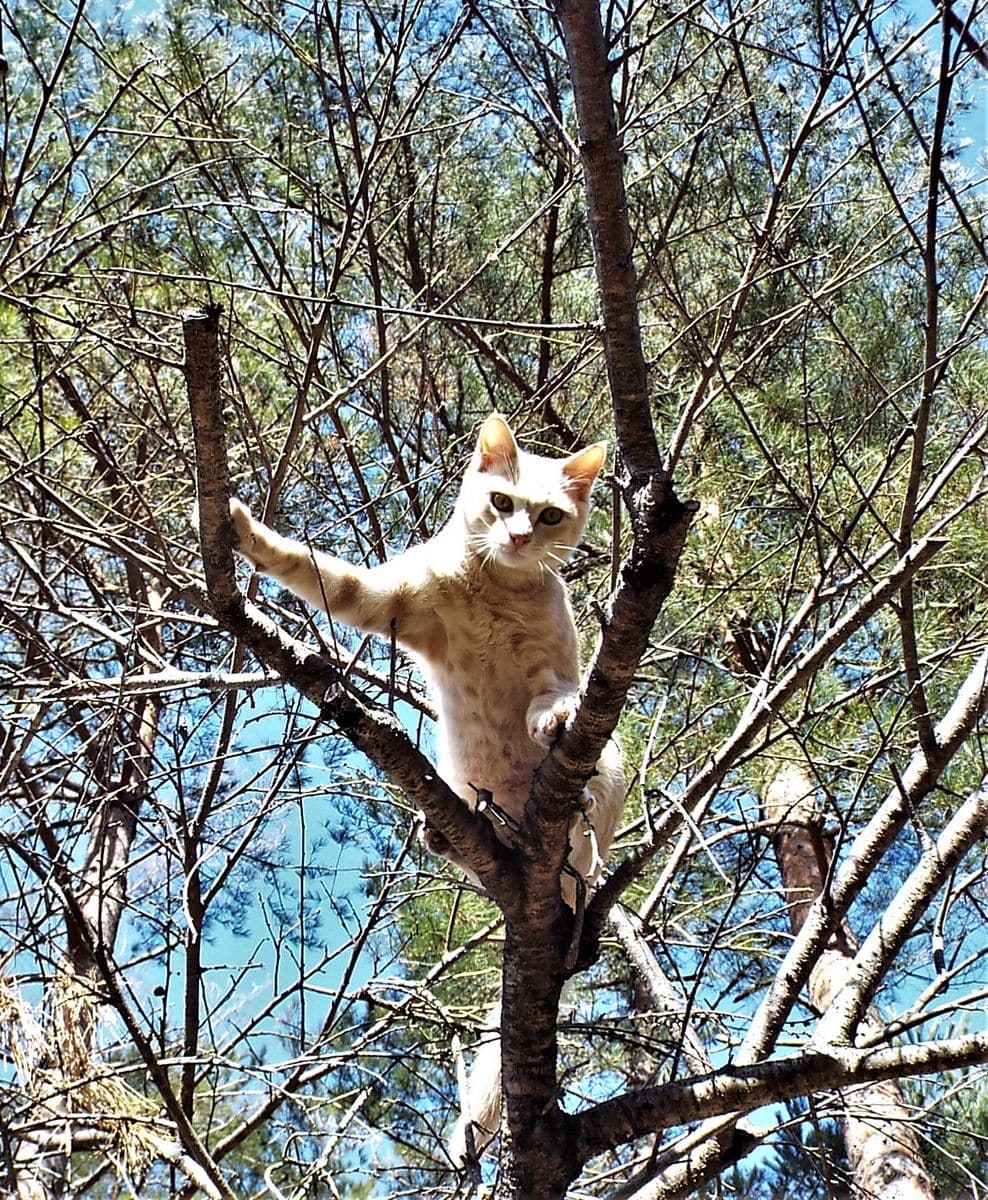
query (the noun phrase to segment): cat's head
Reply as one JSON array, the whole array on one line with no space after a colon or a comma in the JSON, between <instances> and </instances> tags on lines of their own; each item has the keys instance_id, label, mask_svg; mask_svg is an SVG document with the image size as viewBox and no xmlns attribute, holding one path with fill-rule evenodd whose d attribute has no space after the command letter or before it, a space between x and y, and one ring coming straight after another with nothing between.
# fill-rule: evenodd
<instances>
[{"instance_id":1,"label":"cat's head","mask_svg":"<svg viewBox=\"0 0 988 1200\"><path fill-rule=\"evenodd\" d=\"M521 450L504 418L495 414L486 420L480 430L476 447L463 481L457 508L464 521L469 551L480 560L514 572L531 573L559 568L579 542L589 511L589 494L606 456L606 445L599 442L565 459L553 459Z\"/></svg>"}]
</instances>

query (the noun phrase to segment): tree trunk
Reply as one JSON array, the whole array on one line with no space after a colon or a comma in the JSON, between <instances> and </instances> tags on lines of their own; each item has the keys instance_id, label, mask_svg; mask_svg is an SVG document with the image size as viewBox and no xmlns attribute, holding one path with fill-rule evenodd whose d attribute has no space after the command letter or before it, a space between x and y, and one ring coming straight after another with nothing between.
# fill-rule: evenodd
<instances>
[{"instance_id":1,"label":"tree trunk","mask_svg":"<svg viewBox=\"0 0 988 1200\"><path fill-rule=\"evenodd\" d=\"M75 878L60 864L61 852L47 821L40 794L36 808L39 829L51 852L54 874L65 905L66 949L46 989L44 1015L38 1018L16 997L3 997L11 1016L11 1038L18 1041L17 1058L27 1103L23 1115L24 1135L13 1139L12 1167L16 1200L51 1200L67 1194L74 1128L80 1123L104 1133L107 1146L114 1146L129 1169L139 1175L148 1161L148 1145L124 1132L128 1114L149 1115L147 1101L120 1082L100 1060L95 1038L96 1014L106 999L105 970L111 957L126 899L129 862L140 809L146 797L158 721L157 699L137 697L131 707L114 714L119 739L114 757L120 769L98 774L103 796L89 823L89 838L83 869ZM132 567L128 570L130 596L136 607L151 614L161 609L160 597ZM143 636L157 652L161 650L158 628L153 623ZM24 766L25 785L32 791L30 771Z\"/></svg>"},{"instance_id":2,"label":"tree trunk","mask_svg":"<svg viewBox=\"0 0 988 1200\"><path fill-rule=\"evenodd\" d=\"M844 1089L839 1095L844 1141L851 1167L853 1194L863 1200L936 1200L936 1187L925 1165L908 1106L895 1080ZM813 802L814 787L804 765L790 760L779 767L764 785L762 804L764 818L776 825L773 842L794 934L802 927L810 904L825 888L833 856L833 842L823 828ZM817 1012L823 1012L848 978L856 947L846 922L812 969L808 984L809 1002ZM877 1015L870 1015L868 1023L878 1025Z\"/></svg>"}]
</instances>

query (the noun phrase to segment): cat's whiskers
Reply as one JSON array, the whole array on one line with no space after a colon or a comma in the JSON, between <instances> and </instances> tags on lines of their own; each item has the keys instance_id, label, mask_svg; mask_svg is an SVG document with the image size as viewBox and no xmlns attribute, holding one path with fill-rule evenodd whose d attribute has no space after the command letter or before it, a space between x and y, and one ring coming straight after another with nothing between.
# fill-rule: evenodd
<instances>
[{"instance_id":1,"label":"cat's whiskers","mask_svg":"<svg viewBox=\"0 0 988 1200\"><path fill-rule=\"evenodd\" d=\"M547 547L545 553L546 557L552 559L562 567L567 563L572 553L573 547L560 543L555 544L566 553L562 554L555 553L551 547Z\"/></svg>"},{"instance_id":2,"label":"cat's whiskers","mask_svg":"<svg viewBox=\"0 0 988 1200\"><path fill-rule=\"evenodd\" d=\"M482 566L486 568L496 560L497 548L488 536L486 530L478 533L472 533L468 536L467 543L469 549L474 556L479 559Z\"/></svg>"},{"instance_id":3,"label":"cat's whiskers","mask_svg":"<svg viewBox=\"0 0 988 1200\"><path fill-rule=\"evenodd\" d=\"M485 568L492 566L496 561L497 556L496 547L485 543L478 557L479 557L482 566Z\"/></svg>"},{"instance_id":4,"label":"cat's whiskers","mask_svg":"<svg viewBox=\"0 0 988 1200\"><path fill-rule=\"evenodd\" d=\"M555 569L548 565L544 557L538 561L538 566L540 578L540 582L544 582L544 575L547 571L560 585L565 586L564 581L560 575ZM565 561L561 559L556 555L550 554L547 556L555 558L561 563Z\"/></svg>"}]
</instances>

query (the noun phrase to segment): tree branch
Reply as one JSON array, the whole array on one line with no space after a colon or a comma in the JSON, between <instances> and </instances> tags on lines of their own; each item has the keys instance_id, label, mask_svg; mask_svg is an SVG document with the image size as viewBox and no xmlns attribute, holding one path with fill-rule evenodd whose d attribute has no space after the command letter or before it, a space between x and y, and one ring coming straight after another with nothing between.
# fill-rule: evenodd
<instances>
[{"instance_id":1,"label":"tree branch","mask_svg":"<svg viewBox=\"0 0 988 1200\"><path fill-rule=\"evenodd\" d=\"M621 572L621 580L595 657L591 665L582 702L571 727L565 730L534 777L535 812L555 821L570 813L574 797L593 773L597 762L621 715L633 677L647 648L654 622L673 585L677 566L697 505L678 501L667 478L647 473L635 477L626 494L633 517L634 539L632 551Z\"/></svg>"},{"instance_id":2,"label":"tree branch","mask_svg":"<svg viewBox=\"0 0 988 1200\"><path fill-rule=\"evenodd\" d=\"M928 911L933 898L966 853L985 832L988 821L988 785L983 785L963 803L932 846L927 849L858 950L843 989L835 998L819 1023L815 1036L824 1041L848 1041L895 956L916 924Z\"/></svg>"},{"instance_id":3,"label":"tree branch","mask_svg":"<svg viewBox=\"0 0 988 1200\"><path fill-rule=\"evenodd\" d=\"M988 649L977 660L935 732L939 752L933 761L919 749L881 806L855 840L827 895L815 901L753 1018L738 1057L751 1062L769 1051L815 962L889 846L925 796L933 789L945 767L988 709Z\"/></svg>"},{"instance_id":4,"label":"tree branch","mask_svg":"<svg viewBox=\"0 0 988 1200\"><path fill-rule=\"evenodd\" d=\"M564 38L579 129L581 157L603 325L606 363L618 445L625 470L630 474L660 471L661 465L648 398L647 366L642 347L632 236L624 180L624 154L617 131L611 87L612 65L609 60L597 0L555 0L554 7Z\"/></svg>"},{"instance_id":5,"label":"tree branch","mask_svg":"<svg viewBox=\"0 0 988 1200\"><path fill-rule=\"evenodd\" d=\"M954 1070L988 1062L988 1032L934 1042L909 1044L875 1051L831 1046L777 1060L745 1066L731 1065L695 1079L662 1085L594 1105L573 1117L578 1156L582 1162L647 1133L722 1114L740 1112L814 1093L899 1077Z\"/></svg>"}]
</instances>

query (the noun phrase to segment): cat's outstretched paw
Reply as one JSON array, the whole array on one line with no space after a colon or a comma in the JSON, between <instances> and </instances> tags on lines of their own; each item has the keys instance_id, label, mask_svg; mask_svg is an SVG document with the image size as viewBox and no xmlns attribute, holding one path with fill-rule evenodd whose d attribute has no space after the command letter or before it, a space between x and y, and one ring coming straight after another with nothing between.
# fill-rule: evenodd
<instances>
[{"instance_id":1,"label":"cat's outstretched paw","mask_svg":"<svg viewBox=\"0 0 988 1200\"><path fill-rule=\"evenodd\" d=\"M234 533L233 549L245 557L251 557L249 552L253 542L254 519L248 508L236 498L230 498L230 510ZM191 506L189 513L189 520L193 529L198 531L200 522L200 507L197 499Z\"/></svg>"},{"instance_id":2,"label":"cat's outstretched paw","mask_svg":"<svg viewBox=\"0 0 988 1200\"><path fill-rule=\"evenodd\" d=\"M570 724L579 706L579 696L575 694L557 697L548 707L543 706L538 699L530 705L527 716L528 731L531 738L544 747L550 748L564 728Z\"/></svg>"},{"instance_id":3,"label":"cat's outstretched paw","mask_svg":"<svg viewBox=\"0 0 988 1200\"><path fill-rule=\"evenodd\" d=\"M230 511L234 534L233 549L257 570L268 571L277 561L281 540L275 532L253 517L250 511L242 502L235 498L230 498Z\"/></svg>"},{"instance_id":4,"label":"cat's outstretched paw","mask_svg":"<svg viewBox=\"0 0 988 1200\"><path fill-rule=\"evenodd\" d=\"M234 549L239 553L249 558L254 539L253 530L255 522L250 510L240 501L235 498L230 498L230 511L234 532Z\"/></svg>"}]
</instances>

